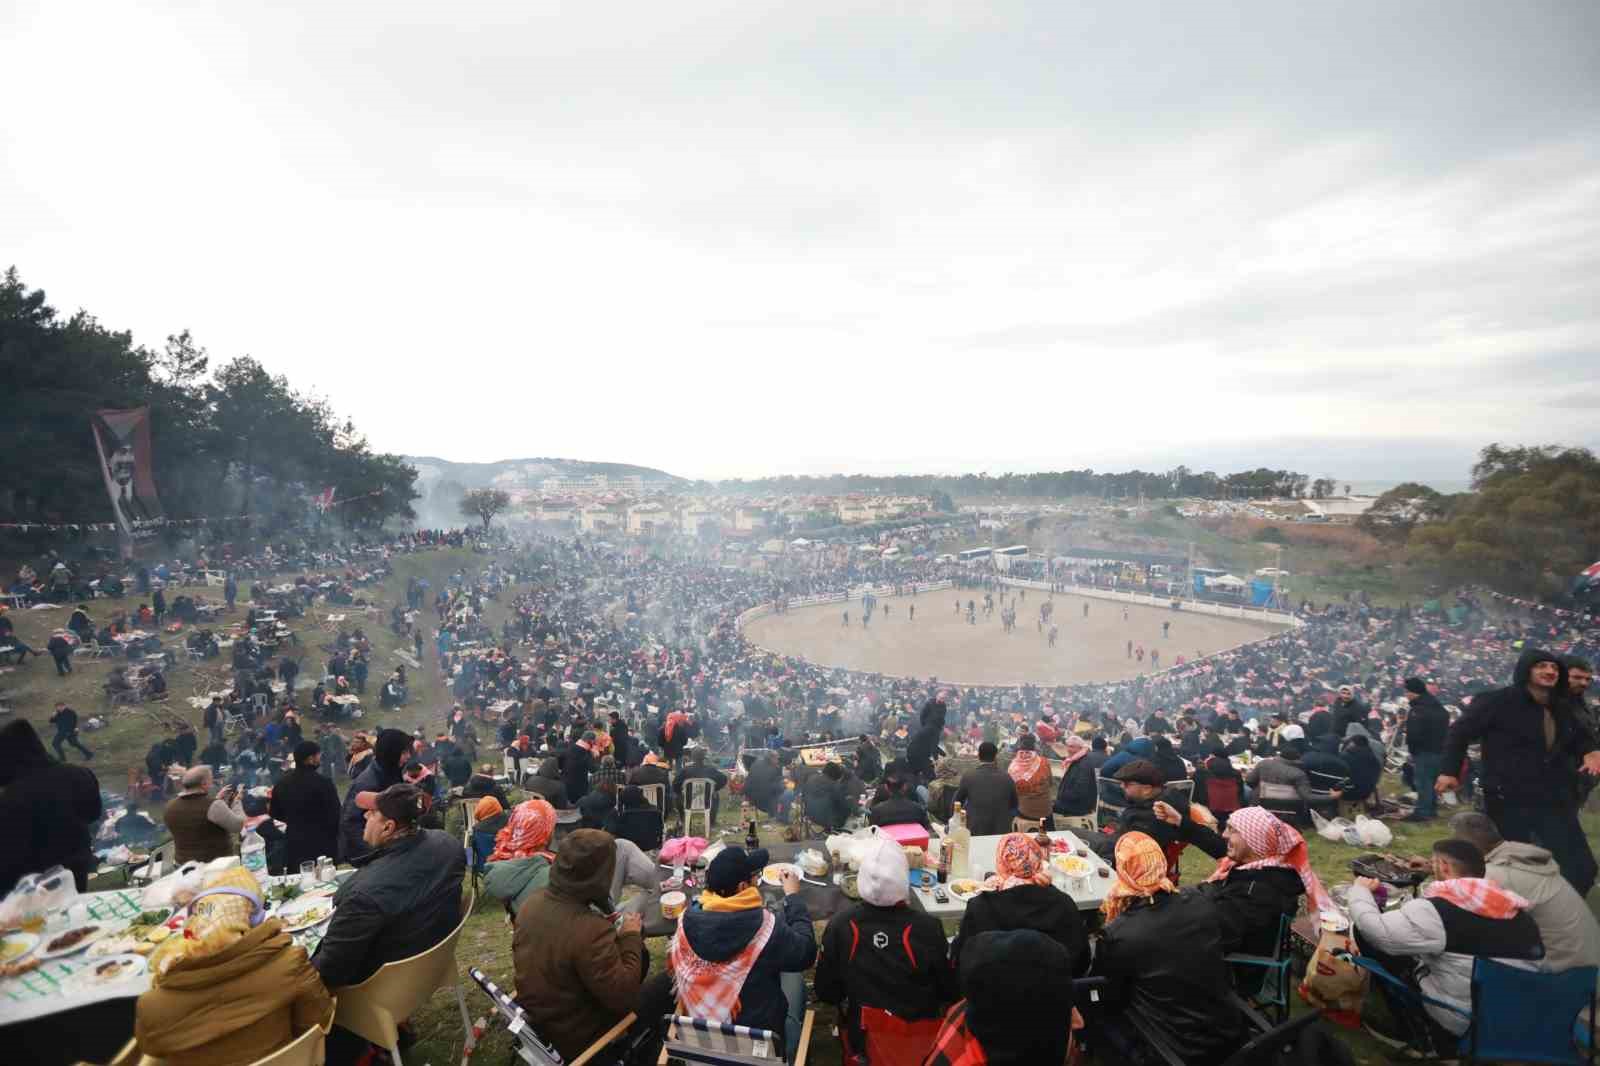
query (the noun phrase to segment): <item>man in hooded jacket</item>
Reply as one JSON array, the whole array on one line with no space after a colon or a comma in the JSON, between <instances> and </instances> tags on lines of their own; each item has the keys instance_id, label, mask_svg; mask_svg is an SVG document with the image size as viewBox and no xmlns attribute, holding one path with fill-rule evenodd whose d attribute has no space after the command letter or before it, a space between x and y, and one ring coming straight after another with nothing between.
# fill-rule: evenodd
<instances>
[{"instance_id":1,"label":"man in hooded jacket","mask_svg":"<svg viewBox=\"0 0 1600 1066\"><path fill-rule=\"evenodd\" d=\"M1476 694L1448 733L1443 763L1450 771L1462 766L1469 744L1481 743L1483 792L1486 811L1504 838L1547 847L1579 895L1586 896L1596 879L1596 862L1577 815L1583 775L1600 775L1600 751L1592 734L1567 701L1566 666L1557 655L1531 647L1518 659L1511 686ZM1454 790L1460 783L1453 774L1441 774L1434 785L1440 791Z\"/></svg>"},{"instance_id":2,"label":"man in hooded jacket","mask_svg":"<svg viewBox=\"0 0 1600 1066\"><path fill-rule=\"evenodd\" d=\"M959 964L963 997L946 1016L925 1066L1028 1066L1066 1062L1072 1045L1072 1032L1083 1025L1074 1003L1071 975L1075 961L1064 947L1033 929L985 933L975 938Z\"/></svg>"},{"instance_id":3,"label":"man in hooded jacket","mask_svg":"<svg viewBox=\"0 0 1600 1066\"><path fill-rule=\"evenodd\" d=\"M363 792L377 793L402 782L402 768L412 753L412 738L399 729L381 729L374 746L374 754L353 780L346 793L340 818L339 861L348 862L370 850L362 838L365 824L365 811L356 804L356 797Z\"/></svg>"},{"instance_id":4,"label":"man in hooded jacket","mask_svg":"<svg viewBox=\"0 0 1600 1066\"><path fill-rule=\"evenodd\" d=\"M43 871L59 863L72 871L80 893L86 890L88 876L97 864L92 852L90 830L103 813L98 780L89 769L52 761L31 723L20 719L7 723L0 731L0 825L6 826L7 845L0 849L0 896L8 892L22 876Z\"/></svg>"},{"instance_id":5,"label":"man in hooded jacket","mask_svg":"<svg viewBox=\"0 0 1600 1066\"><path fill-rule=\"evenodd\" d=\"M1437 816L1434 784L1442 768L1442 757L1449 727L1448 711L1429 690L1423 678L1409 677L1403 683L1405 699L1411 704L1405 723L1406 744L1413 764L1413 781L1417 794L1417 806L1405 821L1425 821Z\"/></svg>"}]
</instances>

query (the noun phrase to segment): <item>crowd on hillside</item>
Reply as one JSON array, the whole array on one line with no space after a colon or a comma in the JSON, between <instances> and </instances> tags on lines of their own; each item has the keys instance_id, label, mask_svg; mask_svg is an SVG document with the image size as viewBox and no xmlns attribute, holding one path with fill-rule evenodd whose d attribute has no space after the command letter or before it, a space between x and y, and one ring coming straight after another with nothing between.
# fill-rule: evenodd
<instances>
[{"instance_id":1,"label":"crowd on hillside","mask_svg":"<svg viewBox=\"0 0 1600 1066\"><path fill-rule=\"evenodd\" d=\"M206 750L183 775L162 816L183 860L230 854L246 831L268 837L273 870L326 854L357 866L319 949L308 959L274 923L217 925L139 1003L141 1049L180 1062L246 1062L327 1013L328 996L442 940L455 928L469 860L510 917L516 1000L533 1028L570 1061L631 1011L643 1020L594 1061L652 1061L664 1012L769 1029L780 1052L793 1053L807 996L837 1005L848 1062L889 1062L891 1036L934 1066L1064 1062L1073 1043L1087 1044L1101 1061L1144 1061L1154 1041L1195 1064L1220 1062L1259 1022L1219 988L1257 996L1264 988L1223 959L1230 952L1270 956L1286 918L1341 911L1356 945L1399 979L1367 1026L1381 1039L1425 1053L1449 1052L1469 1024L1473 959L1546 972L1600 964L1600 929L1584 901L1596 869L1576 813L1600 772L1596 724L1584 698L1600 633L1564 620L1505 618L1464 597L1460 621L1355 603L1303 608L1300 627L1133 682L1043 688L972 688L832 670L751 647L735 622L752 605L859 588L867 574L847 561L796 578L623 553L588 540L541 541L432 589L414 580L390 621L450 686L450 708L395 707L420 726L348 735L329 720L308 737L296 713L272 701L265 769L218 791L214 764L238 768L241 752ZM657 854L686 787L704 781L721 804L747 803L800 834L870 825L963 826L996 841L996 860L953 938L910 899L906 853L883 839L860 859L859 900L836 912L818 938L797 877L783 875L781 905L771 910L760 893L766 850L729 846L716 855L669 942L664 971L652 974L641 915L618 904L627 885L658 892ZM1386 911L1381 884L1359 877L1337 901L1312 869L1298 823L1319 803L1376 805L1384 764L1403 767L1416 795L1406 818L1437 818L1436 795L1479 799L1482 812L1462 809L1429 858L1431 879L1418 897ZM84 769L56 764L26 722L0 730L5 817L39 825L33 849L0 871L0 886L50 863L80 864L100 801L85 790ZM1075 829L1114 870L1103 907L1084 914L1050 881L1050 844L1035 829ZM471 849L442 832L445 801L459 795L474 809ZM872 578L913 584L938 573L929 563L873 564ZM1206 881L1180 887L1178 856L1191 847L1217 861ZM366 1042L336 1026L328 1040L329 1062L362 1062ZM833 742L834 760L815 767L798 757L798 744ZM1173 803L1173 784L1193 779L1195 805ZM1316 1045L1302 1061L1339 1061L1337 1046ZM180 1032L171 1020L183 1009L208 1020ZM231 968L244 940L261 968ZM653 810L645 792L665 785L666 809ZM1093 1002L1073 981L1100 980Z\"/></svg>"}]
</instances>

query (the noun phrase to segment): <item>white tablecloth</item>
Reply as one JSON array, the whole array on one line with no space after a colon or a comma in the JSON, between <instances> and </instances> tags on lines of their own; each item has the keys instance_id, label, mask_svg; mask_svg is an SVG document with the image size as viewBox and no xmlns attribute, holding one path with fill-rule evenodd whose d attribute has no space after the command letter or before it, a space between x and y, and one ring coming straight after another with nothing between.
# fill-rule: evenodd
<instances>
[{"instance_id":1,"label":"white tablecloth","mask_svg":"<svg viewBox=\"0 0 1600 1066\"><path fill-rule=\"evenodd\" d=\"M1111 868L1091 850L1087 859L1095 868L1088 879L1084 890L1069 893L1080 910L1097 910L1103 902L1112 882L1113 876L1099 877L1099 870ZM1001 835L972 837L969 856L970 864L969 878L981 881L985 874L993 871L997 846ZM946 903L935 902L932 888L916 888L911 892L924 912L939 918L958 917L964 914L966 903L953 897ZM1054 840L1066 840L1074 849L1087 846L1072 831L1055 831L1048 835Z\"/></svg>"}]
</instances>

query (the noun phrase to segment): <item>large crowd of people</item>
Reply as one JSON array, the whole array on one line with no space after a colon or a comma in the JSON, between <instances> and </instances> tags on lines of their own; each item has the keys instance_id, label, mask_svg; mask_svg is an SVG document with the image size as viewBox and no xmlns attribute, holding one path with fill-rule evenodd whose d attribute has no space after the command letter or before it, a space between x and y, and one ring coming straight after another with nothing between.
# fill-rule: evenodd
<instances>
[{"instance_id":1,"label":"large crowd of people","mask_svg":"<svg viewBox=\"0 0 1600 1066\"><path fill-rule=\"evenodd\" d=\"M974 688L827 668L751 646L737 624L748 608L884 582L902 588L950 577L949 564L924 560L821 563L802 573L758 572L620 550L572 537L527 544L433 590L413 580L389 619L450 687L451 707L382 706L422 724L352 735L331 715L307 738L291 684L232 751L216 735L165 807L180 860L228 854L241 833L271 826L283 835L274 869L326 853L357 866L311 967L329 995L443 939L459 924L464 849L440 830L446 795L476 800L485 888L511 919L516 999L539 1034L570 1061L632 1011L643 1020L607 1050L611 1061L652 1061L664 1012L769 1029L792 1056L808 992L836 1007L848 1062L889 1062L887 1032L940 1064L1064 1062L1070 1046L1086 1043L1104 1061L1143 1061L1151 1030L1192 1064L1219 1062L1244 1036L1252 1019L1217 990L1244 987L1225 954L1270 954L1283 920L1346 907L1356 943L1412 989L1458 1008L1447 1016L1398 991L1373 1034L1418 1052L1446 1052L1464 1029L1474 957L1548 970L1600 964L1600 929L1584 901L1597 873L1577 812L1600 773L1596 723L1584 699L1600 630L1577 619L1507 613L1463 592L1453 616L1350 602L1298 609L1300 624L1268 638L1128 681L1053 687ZM664 972L651 975L639 915L617 910L625 885L657 888L656 850L686 786L704 781L718 804L746 803L800 833L873 825L944 825L958 804L971 834L997 837L995 868L952 937L910 900L904 851L884 843L861 859L858 902L830 918L819 940L794 877L774 911L758 890L765 849L731 846L719 852L668 944ZM1385 763L1402 766L1416 799L1386 816L1437 819L1436 794L1479 801L1432 850L1432 879L1418 898L1386 912L1362 878L1337 903L1312 869L1297 820L1323 802L1379 809ZM8 818L46 827L0 884L52 862L87 864L88 797L70 807L45 799L78 787L25 722L0 730L0 776ZM275 935L232 924L194 949L193 972L249 937L284 975L269 998L252 974L206 986L205 997L254 996L274 1038L327 1008ZM1049 881L1048 850L1032 829L1075 828L1115 870L1103 909L1085 916ZM233 1062L230 1031L184 1049L161 1041L177 988L162 980L140 1007L140 1042L179 1062ZM1180 887L1177 856L1190 846L1217 861L1207 881ZM358 1062L370 1049L336 1026L328 1061ZM817 767L798 757L801 745L828 743L837 758ZM1175 809L1170 784L1193 777L1195 807ZM1020 592L989 574L978 580L1004 606ZM208 763L247 773L219 793ZM341 638L339 678L362 642L352 631ZM509 759L523 799L496 780ZM1096 818L1110 781L1120 810ZM1267 809L1274 787L1301 801ZM1099 978L1093 1001L1073 980ZM667 798L653 811L645 792L660 787ZM257 665L236 671L248 694ZM1258 760L1241 774L1231 756Z\"/></svg>"}]
</instances>

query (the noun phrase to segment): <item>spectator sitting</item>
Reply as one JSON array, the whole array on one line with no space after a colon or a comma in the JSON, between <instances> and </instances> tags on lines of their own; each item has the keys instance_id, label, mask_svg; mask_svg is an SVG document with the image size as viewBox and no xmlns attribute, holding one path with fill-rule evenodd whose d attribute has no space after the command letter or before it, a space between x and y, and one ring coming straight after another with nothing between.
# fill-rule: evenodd
<instances>
[{"instance_id":1,"label":"spectator sitting","mask_svg":"<svg viewBox=\"0 0 1600 1066\"><path fill-rule=\"evenodd\" d=\"M996 765L997 747L993 742L985 741L978 748L979 766L963 775L954 800L963 804L968 828L973 836L1001 835L1011 831L1013 818L1018 808L1018 795L1015 782Z\"/></svg>"},{"instance_id":2,"label":"spectator sitting","mask_svg":"<svg viewBox=\"0 0 1600 1066\"><path fill-rule=\"evenodd\" d=\"M661 812L664 817L670 816L675 809L672 789L670 787L670 774L660 757L653 752L647 752L643 757L642 762L627 775L627 783L635 786L656 785L665 786L665 809ZM745 792L748 796L748 780Z\"/></svg>"},{"instance_id":3,"label":"spectator sitting","mask_svg":"<svg viewBox=\"0 0 1600 1066\"><path fill-rule=\"evenodd\" d=\"M957 934L950 946L952 965L959 965L965 946L981 933L1030 928L1060 942L1074 960L1075 976L1081 976L1089 961L1088 940L1082 920L1072 898L1051 886L1047 850L1033 837L1019 832L1004 835L995 847L995 874L985 882L985 891L969 901Z\"/></svg>"},{"instance_id":4,"label":"spectator sitting","mask_svg":"<svg viewBox=\"0 0 1600 1066\"><path fill-rule=\"evenodd\" d=\"M1342 797L1351 802L1376 801L1378 783L1382 774L1382 765L1372 748L1368 738L1364 736L1356 736L1345 742L1342 755L1349 769L1349 785Z\"/></svg>"},{"instance_id":5,"label":"spectator sitting","mask_svg":"<svg viewBox=\"0 0 1600 1066\"><path fill-rule=\"evenodd\" d=\"M871 807L869 811L869 823L878 826L901 824L918 824L931 829L928 810L911 796L907 770L900 764L892 763L887 768L879 791L887 797Z\"/></svg>"},{"instance_id":6,"label":"spectator sitting","mask_svg":"<svg viewBox=\"0 0 1600 1066\"><path fill-rule=\"evenodd\" d=\"M956 970L949 964L943 927L937 919L909 907L909 869L902 848L882 836L870 844L859 868L860 902L834 915L825 929L817 958L815 985L818 1000L845 1007L840 1032L848 1053L862 1057L868 1051L860 1023L863 1007L887 1012L902 1022L924 1022L936 1026L944 1007L957 997Z\"/></svg>"},{"instance_id":7,"label":"spectator sitting","mask_svg":"<svg viewBox=\"0 0 1600 1066\"><path fill-rule=\"evenodd\" d=\"M544 759L539 765L535 775L524 780L523 787L525 791L542 796L556 809L566 809L570 806L561 775L557 758L552 756Z\"/></svg>"},{"instance_id":8,"label":"spectator sitting","mask_svg":"<svg viewBox=\"0 0 1600 1066\"><path fill-rule=\"evenodd\" d=\"M1153 838L1165 853L1175 853L1177 844L1194 845L1218 860L1227 852L1226 842L1212 830L1160 800L1166 788L1164 776L1154 764L1144 759L1136 759L1122 765L1115 777L1123 786L1126 805L1116 819L1111 836L1098 835L1090 840L1089 845L1110 862L1114 859L1116 839L1125 833L1137 832Z\"/></svg>"},{"instance_id":9,"label":"spectator sitting","mask_svg":"<svg viewBox=\"0 0 1600 1066\"><path fill-rule=\"evenodd\" d=\"M451 786L459 788L466 786L473 773L473 764L469 756L458 746L447 741L448 749L442 761L441 767Z\"/></svg>"},{"instance_id":10,"label":"spectator sitting","mask_svg":"<svg viewBox=\"0 0 1600 1066\"><path fill-rule=\"evenodd\" d=\"M1050 762L1036 752L1037 742L1034 733L1026 733L1019 739L1018 748L1007 770L1008 775L1014 783L1017 800L1017 813L1024 818L1042 821L1051 817L1055 789Z\"/></svg>"},{"instance_id":11,"label":"spectator sitting","mask_svg":"<svg viewBox=\"0 0 1600 1066\"><path fill-rule=\"evenodd\" d=\"M312 1027L327 1024L334 1005L322 980L275 916L263 919L259 885L253 876L238 866L208 875L191 906L183 940L165 966L152 974L151 987L137 1000L135 1034L139 1051L177 1066L211 1066L216 1063L252 1063L281 1048Z\"/></svg>"},{"instance_id":12,"label":"spectator sitting","mask_svg":"<svg viewBox=\"0 0 1600 1066\"><path fill-rule=\"evenodd\" d=\"M548 850L555 823L555 810L545 799L536 796L519 804L510 813L504 825L496 834L493 848L488 857L483 883L486 891L506 904L509 913L515 916L531 894L547 884L550 868L556 856Z\"/></svg>"},{"instance_id":13,"label":"spectator sitting","mask_svg":"<svg viewBox=\"0 0 1600 1066\"><path fill-rule=\"evenodd\" d=\"M1300 764L1302 754L1299 742L1291 742L1280 748L1278 754L1264 758L1252 766L1245 782L1252 790L1258 801L1260 797L1260 787L1263 783L1293 787L1301 804L1308 806L1317 798L1312 795L1310 779ZM1329 794L1336 800L1343 794L1338 790L1334 790Z\"/></svg>"},{"instance_id":14,"label":"spectator sitting","mask_svg":"<svg viewBox=\"0 0 1600 1066\"><path fill-rule=\"evenodd\" d=\"M843 781L845 774L840 763L829 761L820 771L807 778L802 789L806 817L827 832L836 831L844 825L850 814L850 804L844 792Z\"/></svg>"},{"instance_id":15,"label":"spectator sitting","mask_svg":"<svg viewBox=\"0 0 1600 1066\"><path fill-rule=\"evenodd\" d=\"M617 927L610 916L614 905L607 894L616 862L616 851L608 833L578 828L564 839L548 874L548 887L528 893L517 913L512 943L517 1001L538 1033L570 1062L639 1003L641 982L649 963L641 935L642 919L636 914L625 915ZM664 1011L639 1012L654 1025Z\"/></svg>"},{"instance_id":16,"label":"spectator sitting","mask_svg":"<svg viewBox=\"0 0 1600 1066\"><path fill-rule=\"evenodd\" d=\"M1245 803L1245 784L1243 776L1234 765L1219 743L1211 748L1207 757L1197 768L1194 776L1196 801L1208 807L1224 827L1229 817Z\"/></svg>"},{"instance_id":17,"label":"spectator sitting","mask_svg":"<svg viewBox=\"0 0 1600 1066\"><path fill-rule=\"evenodd\" d=\"M1483 854L1466 840L1448 838L1435 842L1432 853L1434 880L1424 887L1422 896L1384 913L1371 895L1377 880L1358 876L1348 893L1348 908L1359 953L1378 962L1390 973L1428 997L1470 1013L1473 959L1480 956L1531 970L1543 953L1539 927L1529 912L1531 902L1487 879ZM1451 1054L1471 1022L1463 1015L1401 995L1384 982L1375 982L1389 1006L1392 1028L1367 1019L1362 1024L1371 1035L1394 1048L1406 1047L1426 1054Z\"/></svg>"},{"instance_id":18,"label":"spectator sitting","mask_svg":"<svg viewBox=\"0 0 1600 1066\"><path fill-rule=\"evenodd\" d=\"M1092 749L1082 738L1074 734L1068 734L1063 743L1065 751L1063 775L1052 806L1052 813L1072 828L1093 828L1097 801L1094 767L1091 759Z\"/></svg>"},{"instance_id":19,"label":"spectator sitting","mask_svg":"<svg viewBox=\"0 0 1600 1066\"><path fill-rule=\"evenodd\" d=\"M660 812L648 803L642 790L635 786L627 786L621 792L619 809L616 815L616 837L630 841L642 851L654 851L661 846L663 834L663 818Z\"/></svg>"},{"instance_id":20,"label":"spectator sitting","mask_svg":"<svg viewBox=\"0 0 1600 1066\"><path fill-rule=\"evenodd\" d=\"M1218 918L1210 898L1194 893L1178 894L1167 874L1167 857L1156 840L1140 832L1126 832L1118 840L1115 851L1116 877L1101 908L1107 921L1093 964L1093 974L1107 978L1101 1008L1090 1022L1121 1055L1104 1061L1137 1061L1138 1038L1131 1032L1131 1024L1118 1016L1124 1010L1138 1010L1145 1021L1194 1066L1206 1066L1226 1058L1243 1038L1242 1017L1224 1001L1218 1001L1218 990L1229 987Z\"/></svg>"},{"instance_id":21,"label":"spectator sitting","mask_svg":"<svg viewBox=\"0 0 1600 1066\"><path fill-rule=\"evenodd\" d=\"M1538 926L1546 952L1543 967L1558 973L1576 967L1600 966L1600 922L1562 874L1549 850L1519 841L1505 841L1492 820L1482 813L1472 811L1456 814L1449 823L1452 834L1468 841L1484 853L1488 879L1530 902L1527 912Z\"/></svg>"},{"instance_id":22,"label":"spectator sitting","mask_svg":"<svg viewBox=\"0 0 1600 1066\"><path fill-rule=\"evenodd\" d=\"M491 796L500 802L503 809L509 810L511 805L507 793L496 781L492 764L485 764L469 777L463 788L463 798Z\"/></svg>"},{"instance_id":23,"label":"spectator sitting","mask_svg":"<svg viewBox=\"0 0 1600 1066\"><path fill-rule=\"evenodd\" d=\"M783 777L776 754L768 751L757 756L747 775L744 791L745 797L760 810L771 816L782 818L787 813L783 801L784 788Z\"/></svg>"},{"instance_id":24,"label":"spectator sitting","mask_svg":"<svg viewBox=\"0 0 1600 1066\"><path fill-rule=\"evenodd\" d=\"M705 747L697 747L688 753L688 765L679 771L675 781L673 790L682 802L685 793L684 786L687 781L703 779L708 780L712 783L711 807L713 824L717 821L719 807L720 792L728 783L727 776L715 767L707 764Z\"/></svg>"},{"instance_id":25,"label":"spectator sitting","mask_svg":"<svg viewBox=\"0 0 1600 1066\"><path fill-rule=\"evenodd\" d=\"M1310 911L1319 912L1334 906L1310 865L1305 842L1297 830L1261 807L1246 807L1234 813L1224 833L1228 851L1206 883L1195 890L1209 897L1217 909L1223 951L1263 956L1274 955L1281 918L1293 918L1298 910L1301 893L1308 895Z\"/></svg>"},{"instance_id":26,"label":"spectator sitting","mask_svg":"<svg viewBox=\"0 0 1600 1066\"><path fill-rule=\"evenodd\" d=\"M964 997L946 1015L925 1066L1028 1066L1069 1062L1073 1053L1072 1031L1082 1027L1083 1020L1073 1003L1072 971L1076 960L1054 940L1033 930L985 933L975 938L960 964L960 983Z\"/></svg>"},{"instance_id":27,"label":"spectator sitting","mask_svg":"<svg viewBox=\"0 0 1600 1066\"><path fill-rule=\"evenodd\" d=\"M785 870L782 882L784 900L781 918L764 907L758 884L769 857L765 849L749 851L735 845L718 853L706 871L706 890L686 911L668 948L668 962L676 994L687 1015L712 1021L734 1022L736 1010L738 1024L784 1034L786 1048L795 1046L804 1012L804 971L812 966L816 955L815 935L795 871Z\"/></svg>"},{"instance_id":28,"label":"spectator sitting","mask_svg":"<svg viewBox=\"0 0 1600 1066\"><path fill-rule=\"evenodd\" d=\"M398 784L377 792L357 792L355 807L366 815L361 834L365 849L351 860L357 871L334 895L334 914L311 962L331 991L363 982L385 964L417 955L446 940L461 922L461 881L467 870L460 842L439 831L420 827L431 806L427 796L412 785ZM355 1060L367 1051L366 1041L337 1026L328 1037L328 1062L334 1066Z\"/></svg>"}]
</instances>

